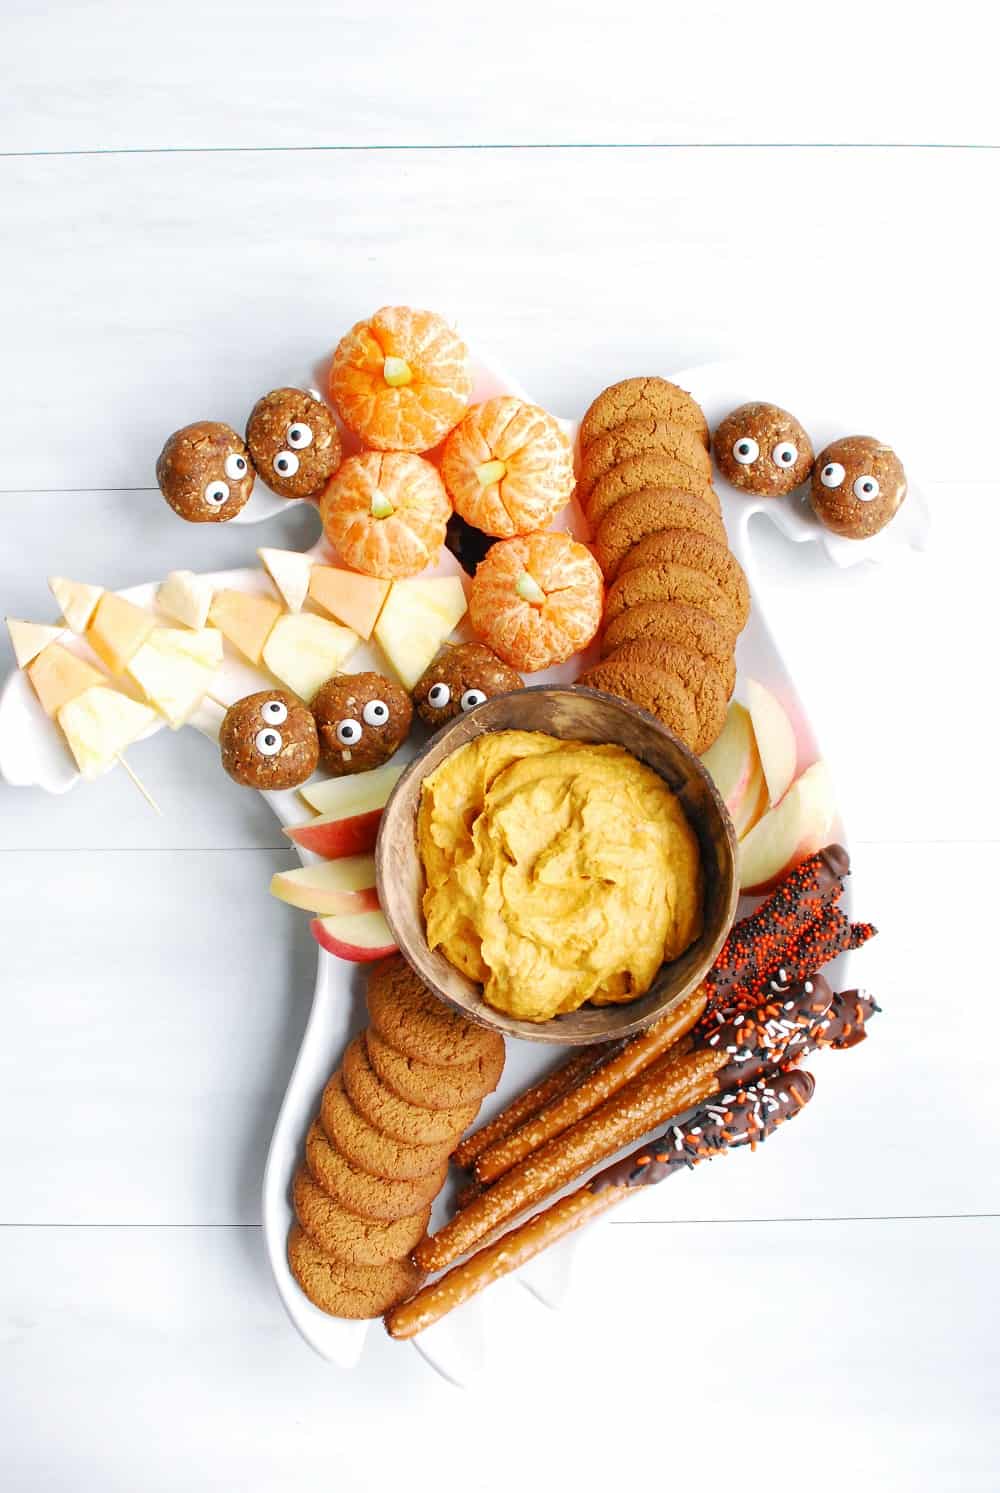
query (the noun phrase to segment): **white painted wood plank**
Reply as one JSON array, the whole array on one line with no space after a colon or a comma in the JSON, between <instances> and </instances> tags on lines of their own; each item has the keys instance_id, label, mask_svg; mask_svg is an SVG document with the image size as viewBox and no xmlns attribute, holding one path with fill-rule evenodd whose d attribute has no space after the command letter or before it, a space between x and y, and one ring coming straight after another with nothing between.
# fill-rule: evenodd
<instances>
[{"instance_id":1,"label":"white painted wood plank","mask_svg":"<svg viewBox=\"0 0 1000 1493\"><path fill-rule=\"evenodd\" d=\"M901 27L892 4L845 0L829 25L784 0L738 10L717 0L688 9L638 0L619 18L596 0L561 0L545 5L509 0L500 14L448 0L412 7L395 0L372 0L361 9L342 0L321 7L299 1L276 12L257 0L198 7L191 1L141 16L123 0L106 0L96 9L63 3L37 8L18 0L6 7L3 81L9 104L0 149L17 150L432 143L641 141L726 142L996 141L990 57L994 23L983 7L961 0L950 7L947 27ZM758 200L764 219L794 210L795 178L789 204L782 186Z\"/></svg>"},{"instance_id":2,"label":"white painted wood plank","mask_svg":"<svg viewBox=\"0 0 1000 1493\"><path fill-rule=\"evenodd\" d=\"M245 851L210 853L33 854L4 860L10 892L0 903L0 945L5 951L5 1025L0 1057L0 1132L5 1138L5 1178L0 1223L247 1223L259 1220L259 1186L268 1139L305 1022L315 970L305 915L283 907L266 894L270 875L288 856ZM1000 1126L992 1096L994 1058L978 1008L966 1009L968 969L955 950L992 919L993 846L911 847L862 847L856 858L857 911L883 930L855 961L855 980L874 990L884 1007L868 1042L853 1052L817 1057L818 1094L807 1114L764 1151L721 1159L637 1201L635 1217L746 1218L1000 1212L995 1165Z\"/></svg>"},{"instance_id":3,"label":"white painted wood plank","mask_svg":"<svg viewBox=\"0 0 1000 1493\"><path fill-rule=\"evenodd\" d=\"M1000 1225L995 1219L954 1222L609 1228L582 1258L576 1290L563 1312L519 1314L519 1332L481 1379L463 1393L434 1376L413 1351L373 1331L359 1368L342 1374L309 1353L280 1313L257 1230L19 1229L0 1230L0 1435L8 1493L59 1493L78 1488L163 1490L238 1486L257 1493L323 1480L357 1493L400 1487L423 1493L449 1486L449 1466L474 1493L504 1493L530 1476L532 1486L571 1484L587 1493L618 1486L736 1484L751 1464L756 1481L806 1480L813 1493L840 1493L844 1486L905 1488L908 1493L994 1493L999 1470L993 1415L998 1364L994 1280Z\"/></svg>"},{"instance_id":4,"label":"white painted wood plank","mask_svg":"<svg viewBox=\"0 0 1000 1493\"><path fill-rule=\"evenodd\" d=\"M613 378L746 354L754 346L788 361L825 359L841 367L852 409L877 412L924 480L991 478L992 458L967 433L992 428L991 348L1000 334L1000 309L991 293L1000 155L986 152L719 149L707 151L392 152L126 156L1 160L0 193L6 206L3 265L5 343L18 351L0 367L0 433L6 490L150 486L156 454L169 430L196 417L243 422L256 396L322 358L353 321L389 300L430 305L455 318L470 343L516 375L540 403L576 415ZM804 202L789 230L774 226L772 201L791 182ZM747 198L759 203L748 223Z\"/></svg>"}]
</instances>

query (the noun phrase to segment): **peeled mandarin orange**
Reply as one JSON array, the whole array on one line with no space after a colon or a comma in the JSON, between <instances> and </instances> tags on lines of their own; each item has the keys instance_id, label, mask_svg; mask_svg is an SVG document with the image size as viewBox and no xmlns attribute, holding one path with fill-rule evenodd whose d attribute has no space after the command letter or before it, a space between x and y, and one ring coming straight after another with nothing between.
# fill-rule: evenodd
<instances>
[{"instance_id":1,"label":"peeled mandarin orange","mask_svg":"<svg viewBox=\"0 0 1000 1493\"><path fill-rule=\"evenodd\" d=\"M463 519L489 535L505 538L544 529L568 501L575 486L571 445L555 418L538 407L511 396L495 397L471 408L445 442L441 463L442 474L456 509Z\"/></svg>"},{"instance_id":2,"label":"peeled mandarin orange","mask_svg":"<svg viewBox=\"0 0 1000 1493\"><path fill-rule=\"evenodd\" d=\"M334 354L329 379L329 393L346 425L368 445L376 449L422 452L439 443L463 416L472 388L468 349L438 314L406 307L384 307L367 320L358 323L343 337Z\"/></svg>"},{"instance_id":3,"label":"peeled mandarin orange","mask_svg":"<svg viewBox=\"0 0 1000 1493\"><path fill-rule=\"evenodd\" d=\"M470 590L469 617L475 632L503 661L523 672L534 672L560 663L587 646L600 627L603 603L603 583L600 570L589 550L566 534L545 532L503 540L492 546L477 568Z\"/></svg>"},{"instance_id":4,"label":"peeled mandarin orange","mask_svg":"<svg viewBox=\"0 0 1000 1493\"><path fill-rule=\"evenodd\" d=\"M443 543L452 507L436 467L418 455L401 452L369 452L347 459L327 485L319 505L326 536L347 566L365 574L381 578L412 577L434 561Z\"/></svg>"}]
</instances>

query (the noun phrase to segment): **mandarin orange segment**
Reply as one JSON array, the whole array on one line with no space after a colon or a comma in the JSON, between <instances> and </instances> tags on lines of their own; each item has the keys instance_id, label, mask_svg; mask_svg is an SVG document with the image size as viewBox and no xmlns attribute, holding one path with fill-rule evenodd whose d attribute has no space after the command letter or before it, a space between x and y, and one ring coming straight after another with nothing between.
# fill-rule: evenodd
<instances>
[{"instance_id":1,"label":"mandarin orange segment","mask_svg":"<svg viewBox=\"0 0 1000 1493\"><path fill-rule=\"evenodd\" d=\"M555 418L540 408L508 395L490 399L471 408L448 438L443 449L441 467L446 486L461 517L485 533L503 538L530 533L546 527L569 500L575 485L571 445Z\"/></svg>"},{"instance_id":2,"label":"mandarin orange segment","mask_svg":"<svg viewBox=\"0 0 1000 1493\"><path fill-rule=\"evenodd\" d=\"M492 546L478 567L469 592L469 617L476 634L509 665L528 674L561 663L590 644L600 626L603 604L603 582L600 569L588 549L564 533L545 532L505 539Z\"/></svg>"},{"instance_id":3,"label":"mandarin orange segment","mask_svg":"<svg viewBox=\"0 0 1000 1493\"><path fill-rule=\"evenodd\" d=\"M335 351L329 377L329 393L346 425L368 445L379 450L422 452L438 444L455 426L466 410L472 386L468 349L438 314L406 307L384 307L367 320L357 323L343 338Z\"/></svg>"},{"instance_id":4,"label":"mandarin orange segment","mask_svg":"<svg viewBox=\"0 0 1000 1493\"><path fill-rule=\"evenodd\" d=\"M347 566L366 575L389 579L414 576L435 560L444 542L451 505L437 469L422 457L404 452L368 452L346 460L328 484L319 505L326 536Z\"/></svg>"}]
</instances>

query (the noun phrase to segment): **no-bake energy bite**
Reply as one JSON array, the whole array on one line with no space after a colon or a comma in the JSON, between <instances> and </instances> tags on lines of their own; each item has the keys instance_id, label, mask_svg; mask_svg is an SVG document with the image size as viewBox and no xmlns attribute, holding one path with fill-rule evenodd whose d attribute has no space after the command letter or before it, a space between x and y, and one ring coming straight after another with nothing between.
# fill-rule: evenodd
<instances>
[{"instance_id":1,"label":"no-bake energy bite","mask_svg":"<svg viewBox=\"0 0 1000 1493\"><path fill-rule=\"evenodd\" d=\"M723 477L742 491L759 496L775 497L787 494L807 479L813 463L813 448L808 434L794 415L774 404L757 401L739 406L724 418L714 432L712 446L716 462Z\"/></svg>"},{"instance_id":2,"label":"no-bake energy bite","mask_svg":"<svg viewBox=\"0 0 1000 1493\"><path fill-rule=\"evenodd\" d=\"M249 499L254 485L255 473L248 449L236 431L222 422L199 421L181 428L167 439L156 462L156 476L160 491L172 509L184 520L199 523L218 523L227 521L240 512Z\"/></svg>"},{"instance_id":3,"label":"no-bake energy bite","mask_svg":"<svg viewBox=\"0 0 1000 1493\"><path fill-rule=\"evenodd\" d=\"M308 708L290 692L275 688L253 694L238 701L227 710L220 731L221 760L224 769L237 783L262 790L286 789L298 786L307 780L315 770L319 759L319 744L315 722Z\"/></svg>"},{"instance_id":4,"label":"no-bake energy bite","mask_svg":"<svg viewBox=\"0 0 1000 1493\"><path fill-rule=\"evenodd\" d=\"M418 716L429 727L436 729L487 700L520 688L524 685L520 675L483 644L468 643L445 647L414 687L413 700Z\"/></svg>"},{"instance_id":5,"label":"no-bake energy bite","mask_svg":"<svg viewBox=\"0 0 1000 1493\"><path fill-rule=\"evenodd\" d=\"M412 721L412 706L409 696L394 682L375 671L353 674L337 674L320 687L312 702L312 710L318 732L321 758L325 770L335 777L373 770L389 760L408 737Z\"/></svg>"},{"instance_id":6,"label":"no-bake energy bite","mask_svg":"<svg viewBox=\"0 0 1000 1493\"><path fill-rule=\"evenodd\" d=\"M318 495L341 463L341 442L335 419L328 407L302 389L283 387L270 392L257 401L250 415L246 432L246 442L258 474L275 493L288 498L310 498Z\"/></svg>"},{"instance_id":7,"label":"no-bake energy bite","mask_svg":"<svg viewBox=\"0 0 1000 1493\"><path fill-rule=\"evenodd\" d=\"M826 528L846 538L861 539L875 535L892 520L906 496L907 482L902 463L891 448L868 436L848 436L831 443L818 456L812 474L810 494L813 511Z\"/></svg>"}]
</instances>

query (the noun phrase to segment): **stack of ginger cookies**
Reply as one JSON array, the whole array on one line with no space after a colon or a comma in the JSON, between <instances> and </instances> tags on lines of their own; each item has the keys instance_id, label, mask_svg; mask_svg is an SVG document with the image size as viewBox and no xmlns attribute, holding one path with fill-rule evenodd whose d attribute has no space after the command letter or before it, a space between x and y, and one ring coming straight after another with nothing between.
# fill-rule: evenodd
<instances>
[{"instance_id":1,"label":"stack of ginger cookies","mask_svg":"<svg viewBox=\"0 0 1000 1493\"><path fill-rule=\"evenodd\" d=\"M713 487L708 428L703 412L689 393L662 378L630 378L605 389L590 406L580 426L580 468L577 495L592 531L594 552L607 582L601 662L582 676L579 682L623 698L651 712L698 754L704 752L720 734L735 683L734 645L749 616L750 598L745 575L729 549L718 496Z\"/></svg>"},{"instance_id":2,"label":"stack of ginger cookies","mask_svg":"<svg viewBox=\"0 0 1000 1493\"><path fill-rule=\"evenodd\" d=\"M501 1035L472 1023L430 993L400 956L373 965L366 986L370 1026L353 1040L323 1093L319 1116L312 1122L305 1144L305 1163L295 1175L291 1194L296 1218L288 1240L288 1259L293 1276L309 1300L325 1312L341 1318L375 1318L416 1291L423 1275L409 1256L425 1235L433 1202L445 1181L449 1158L463 1132L472 1124L486 1095L495 1089L503 1070L505 1051Z\"/></svg>"}]
</instances>

